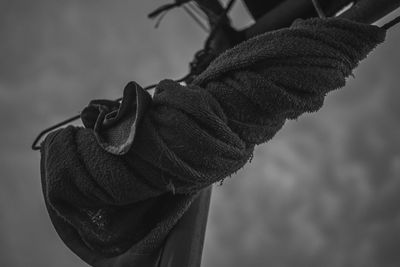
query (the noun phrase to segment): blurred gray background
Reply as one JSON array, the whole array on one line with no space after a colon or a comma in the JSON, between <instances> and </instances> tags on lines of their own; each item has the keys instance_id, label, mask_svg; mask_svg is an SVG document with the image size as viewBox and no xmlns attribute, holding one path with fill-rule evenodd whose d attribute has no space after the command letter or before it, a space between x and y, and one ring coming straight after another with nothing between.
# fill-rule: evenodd
<instances>
[{"instance_id":1,"label":"blurred gray background","mask_svg":"<svg viewBox=\"0 0 400 267\"><path fill-rule=\"evenodd\" d=\"M289 121L272 141L257 148L254 159L236 175L225 180L224 185L214 187L202 265L208 267L264 266L385 267L400 266L400 104L400 25L388 32L387 41L376 49L358 68L346 87L329 95L324 106L318 113L305 115L296 121ZM44 206L39 175L39 154L30 150L31 141L41 129L78 112L92 99L119 97L125 84L133 79L144 86L165 78L178 78L187 72L187 65L195 51L201 48L205 35L182 10L173 10L166 16L158 29L153 29L154 23L146 18L147 13L167 1L89 0L0 0L0 203L0 266L9 267L32 266L55 267L87 266L64 246L52 227ZM252 22L241 5L236 5L232 15L236 26L241 27ZM400 14L396 12L384 20Z\"/></svg>"}]
</instances>

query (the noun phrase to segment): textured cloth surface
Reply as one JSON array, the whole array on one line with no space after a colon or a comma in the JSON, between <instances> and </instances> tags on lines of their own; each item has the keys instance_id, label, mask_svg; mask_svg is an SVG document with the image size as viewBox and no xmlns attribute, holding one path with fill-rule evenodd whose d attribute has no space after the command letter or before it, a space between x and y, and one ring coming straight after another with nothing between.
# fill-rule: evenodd
<instances>
[{"instance_id":1,"label":"textured cloth surface","mask_svg":"<svg viewBox=\"0 0 400 267\"><path fill-rule=\"evenodd\" d=\"M111 101L94 101L81 113L85 128L68 126L50 134L42 144L42 181L46 204L56 230L67 245L84 260L90 264L125 253L152 253L162 242L165 236L188 207L199 190L223 179L240 169L251 157L255 145L263 143L272 138L288 119L294 119L303 113L316 111L322 106L325 94L344 85L346 77L350 75L360 60L385 39L385 31L375 26L360 24L340 19L311 19L296 21L291 27L257 36L227 51L213 61L209 67L188 86L183 86L170 80L161 81L158 85L153 98L135 83L129 83L126 87L121 105Z\"/></svg>"}]
</instances>

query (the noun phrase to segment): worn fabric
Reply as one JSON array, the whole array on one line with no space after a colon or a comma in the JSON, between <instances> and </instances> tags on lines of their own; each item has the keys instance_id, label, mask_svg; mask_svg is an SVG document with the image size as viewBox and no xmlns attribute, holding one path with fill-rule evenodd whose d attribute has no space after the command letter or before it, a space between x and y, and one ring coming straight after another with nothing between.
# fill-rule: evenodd
<instances>
[{"instance_id":1,"label":"worn fabric","mask_svg":"<svg viewBox=\"0 0 400 267\"><path fill-rule=\"evenodd\" d=\"M263 34L238 45L222 54L190 85L184 86L169 80L160 81L153 98L133 81L126 86L122 103L107 101L94 101L81 113L85 128L70 126L50 134L42 144L42 183L47 208L57 231L66 244L90 265L103 258L115 257L123 253L148 253L159 247L166 235L188 207L199 190L213 183L218 182L242 168L251 157L255 145L267 142L281 129L287 119L294 119L305 112L314 112L321 108L326 94L345 85L345 79L365 56L385 38L385 31L377 27L334 18L327 19L298 20L289 28Z\"/></svg>"}]
</instances>

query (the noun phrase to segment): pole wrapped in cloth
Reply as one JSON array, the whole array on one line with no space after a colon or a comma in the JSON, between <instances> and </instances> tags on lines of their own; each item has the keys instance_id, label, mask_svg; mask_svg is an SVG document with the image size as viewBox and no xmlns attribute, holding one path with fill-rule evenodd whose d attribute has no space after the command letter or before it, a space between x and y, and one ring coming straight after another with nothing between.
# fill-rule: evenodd
<instances>
[{"instance_id":1,"label":"pole wrapped in cloth","mask_svg":"<svg viewBox=\"0 0 400 267\"><path fill-rule=\"evenodd\" d=\"M366 25L336 18L323 19L296 20L291 27L257 36L228 50L212 62L209 67L188 86L184 86L170 80L163 80L158 84L153 98L133 81L126 86L122 103L100 100L94 101L81 113L85 128L70 126L52 133L43 142L41 152L41 169L43 190L49 214L58 233L64 241L77 255L90 264L97 265L126 254L135 255L151 254L161 245L165 237L189 206L199 190L220 181L242 168L251 157L255 145L266 142L273 137L288 119L294 119L305 112L314 112L321 108L325 96L328 92L344 86L345 80L360 61L378 44L384 41L385 31L376 26Z\"/></svg>"}]
</instances>

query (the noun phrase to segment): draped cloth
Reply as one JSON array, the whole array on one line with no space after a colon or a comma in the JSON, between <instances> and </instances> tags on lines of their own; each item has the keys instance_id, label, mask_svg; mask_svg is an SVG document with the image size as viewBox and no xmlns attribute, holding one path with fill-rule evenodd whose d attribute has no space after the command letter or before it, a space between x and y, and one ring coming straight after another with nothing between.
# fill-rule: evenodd
<instances>
[{"instance_id":1,"label":"draped cloth","mask_svg":"<svg viewBox=\"0 0 400 267\"><path fill-rule=\"evenodd\" d=\"M264 143L271 139L288 119L294 119L303 113L316 111L321 108L326 94L345 85L345 80L360 61L378 44L384 41L385 31L376 26L366 25L336 18L296 20L291 27L259 35L228 50L215 59L206 70L189 85L185 86L170 80L163 80L157 85L153 98L134 81L125 86L122 103L104 100L94 100L83 111L81 116L85 127L70 126L51 133L41 145L41 171L44 196L48 211L56 230L68 247L89 264L98 265L103 261L125 254L137 255L150 254L161 245L165 237L190 205L198 191L231 175L244 166L252 156L255 145Z\"/></svg>"}]
</instances>

